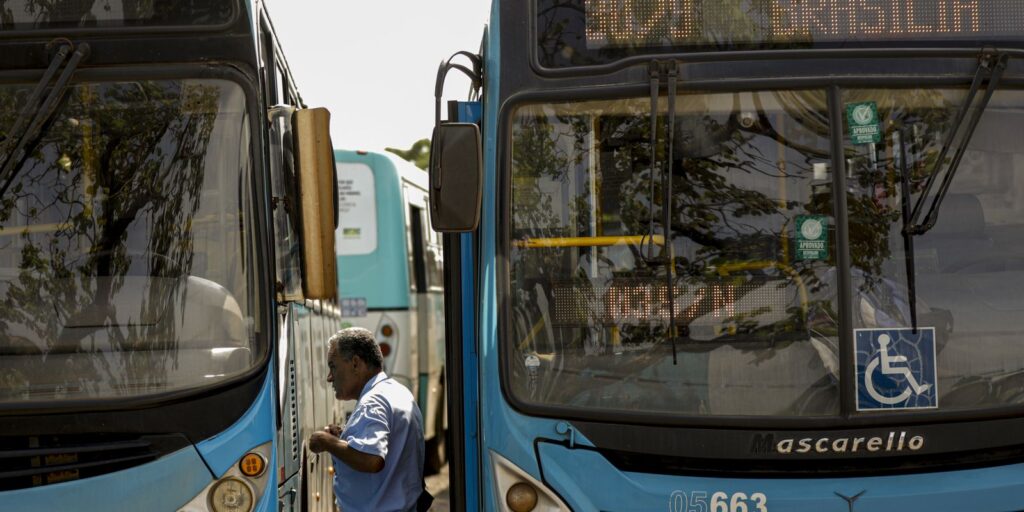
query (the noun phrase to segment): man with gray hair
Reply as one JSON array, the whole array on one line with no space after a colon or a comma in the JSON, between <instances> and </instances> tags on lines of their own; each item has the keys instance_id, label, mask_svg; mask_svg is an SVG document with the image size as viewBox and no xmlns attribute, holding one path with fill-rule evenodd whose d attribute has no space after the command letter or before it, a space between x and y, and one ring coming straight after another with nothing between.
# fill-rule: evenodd
<instances>
[{"instance_id":1,"label":"man with gray hair","mask_svg":"<svg viewBox=\"0 0 1024 512\"><path fill-rule=\"evenodd\" d=\"M382 354L371 332L362 328L354 327L338 331L328 342L328 381L332 384L337 400L359 400L344 428L330 425L310 436L309 447L314 453L327 452L332 455L335 470L334 489L339 508L344 512L377 511L407 512L417 510L429 505L429 494L424 494L423 477L424 445L421 413L409 390L384 373Z\"/></svg>"}]
</instances>

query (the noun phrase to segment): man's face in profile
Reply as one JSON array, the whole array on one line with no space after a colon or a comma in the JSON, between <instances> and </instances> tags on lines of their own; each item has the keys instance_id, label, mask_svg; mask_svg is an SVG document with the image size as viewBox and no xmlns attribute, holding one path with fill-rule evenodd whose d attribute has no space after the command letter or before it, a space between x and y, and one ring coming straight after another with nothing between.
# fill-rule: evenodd
<instances>
[{"instance_id":1,"label":"man's face in profile","mask_svg":"<svg viewBox=\"0 0 1024 512\"><path fill-rule=\"evenodd\" d=\"M361 383L360 379L362 362L358 357L354 356L347 360L344 359L336 348L332 347L328 354L328 367L329 369L328 380L332 385L335 392L335 397L340 400L353 400L358 399Z\"/></svg>"}]
</instances>

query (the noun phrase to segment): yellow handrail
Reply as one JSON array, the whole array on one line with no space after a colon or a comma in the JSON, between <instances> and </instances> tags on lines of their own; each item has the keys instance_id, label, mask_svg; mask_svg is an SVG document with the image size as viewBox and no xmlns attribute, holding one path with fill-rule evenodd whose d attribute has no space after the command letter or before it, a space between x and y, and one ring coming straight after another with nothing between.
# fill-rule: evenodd
<instances>
[{"instance_id":1,"label":"yellow handrail","mask_svg":"<svg viewBox=\"0 0 1024 512\"><path fill-rule=\"evenodd\" d=\"M19 235L25 233L32 233L55 232L64 229L72 228L72 223L53 223L51 224L39 224L20 226L15 226L7 228L0 228L0 236L10 236Z\"/></svg>"},{"instance_id":2,"label":"yellow handrail","mask_svg":"<svg viewBox=\"0 0 1024 512\"><path fill-rule=\"evenodd\" d=\"M568 247L597 247L631 245L640 245L648 243L653 243L660 246L664 246L664 237L660 235L629 235L627 236L611 236L577 237L533 238L527 238L512 241L513 246L520 248L545 248Z\"/></svg>"}]
</instances>

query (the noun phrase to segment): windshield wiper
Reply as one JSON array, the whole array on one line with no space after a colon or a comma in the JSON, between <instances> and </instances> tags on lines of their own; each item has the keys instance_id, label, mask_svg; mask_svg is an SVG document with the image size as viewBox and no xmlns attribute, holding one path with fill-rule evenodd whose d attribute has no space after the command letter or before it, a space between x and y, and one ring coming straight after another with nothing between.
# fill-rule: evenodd
<instances>
[{"instance_id":1,"label":"windshield wiper","mask_svg":"<svg viewBox=\"0 0 1024 512\"><path fill-rule=\"evenodd\" d=\"M673 364L677 364L676 330L676 322L674 306L675 278L675 262L672 250L671 223L673 210L672 203L673 146L674 140L675 106L678 73L676 61L653 61L650 65L650 99L651 103L650 120L651 139L650 144L650 202L648 243L649 253L653 257L648 263L663 263L666 270L666 290L669 321L666 333L672 347ZM658 101L662 75L666 75L667 87L667 156L668 161L662 176L662 232L664 258L653 259L654 233L654 199L655 195L654 174L657 162Z\"/></svg>"},{"instance_id":2,"label":"windshield wiper","mask_svg":"<svg viewBox=\"0 0 1024 512\"><path fill-rule=\"evenodd\" d=\"M981 58L969 91L958 113L948 137L941 150L931 173L909 219L905 219L904 231L912 235L920 235L926 233L935 225L940 207L975 130L992 96L997 89L1002 75L1007 65L1008 54L990 54L981 56ZM985 93L966 125L966 130L957 147L953 157L924 219L923 223L919 223L924 205L937 178L942 164L949 151L967 113L985 78L989 74Z\"/></svg>"},{"instance_id":3,"label":"windshield wiper","mask_svg":"<svg viewBox=\"0 0 1024 512\"><path fill-rule=\"evenodd\" d=\"M910 204L911 200L910 172L907 157L907 142L908 138L902 129L898 132L899 138L899 151L898 156L900 161L902 218L904 225L902 232L904 244L904 256L906 268L909 308L913 332L917 335L916 277L915 260L913 239L914 233L907 229L910 224L911 214Z\"/></svg>"},{"instance_id":4,"label":"windshield wiper","mask_svg":"<svg viewBox=\"0 0 1024 512\"><path fill-rule=\"evenodd\" d=\"M63 42L53 60L31 94L29 99L10 129L8 138L4 143L4 149L12 148L0 154L0 158L4 158L0 167L0 197L4 196L17 175L17 170L38 137L44 125L52 116L63 97L72 76L82 59L89 55L90 49L88 43L79 45L44 100L39 104L43 92L71 51L71 42Z\"/></svg>"},{"instance_id":5,"label":"windshield wiper","mask_svg":"<svg viewBox=\"0 0 1024 512\"><path fill-rule=\"evenodd\" d=\"M44 73L43 77L36 85L12 126L6 131L7 135L0 149L0 156L6 155L10 154L8 150L12 143L17 143L21 138L14 135L21 133L31 118L46 86L52 81L53 77L71 52L71 45L63 44L58 50L48 68Z\"/></svg>"}]
</instances>

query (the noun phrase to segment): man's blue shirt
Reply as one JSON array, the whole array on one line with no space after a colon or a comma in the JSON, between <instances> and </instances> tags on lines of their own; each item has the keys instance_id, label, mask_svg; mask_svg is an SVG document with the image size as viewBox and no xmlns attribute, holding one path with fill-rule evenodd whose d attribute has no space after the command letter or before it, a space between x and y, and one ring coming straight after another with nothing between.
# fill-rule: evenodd
<instances>
[{"instance_id":1,"label":"man's blue shirt","mask_svg":"<svg viewBox=\"0 0 1024 512\"><path fill-rule=\"evenodd\" d=\"M362 390L356 406L340 436L353 449L365 453L379 456L385 460L384 469L376 474L356 471L337 458L333 460L335 469L334 486L335 495L342 512L385 511L407 512L415 509L416 502L422 490L424 450L421 414L409 390L382 372L369 381Z\"/></svg>"}]
</instances>

